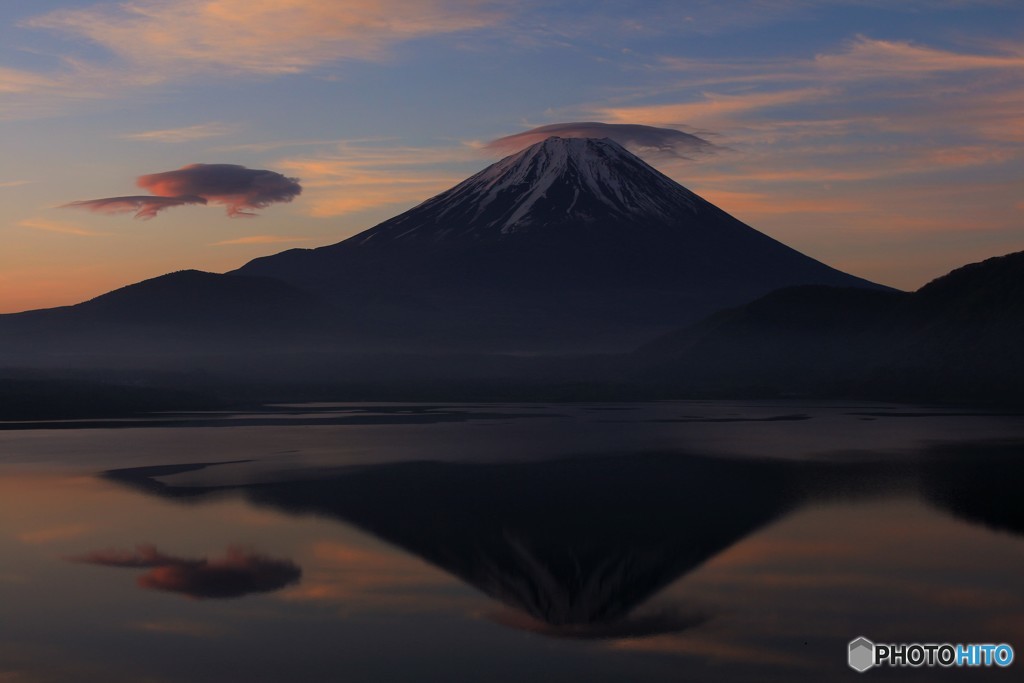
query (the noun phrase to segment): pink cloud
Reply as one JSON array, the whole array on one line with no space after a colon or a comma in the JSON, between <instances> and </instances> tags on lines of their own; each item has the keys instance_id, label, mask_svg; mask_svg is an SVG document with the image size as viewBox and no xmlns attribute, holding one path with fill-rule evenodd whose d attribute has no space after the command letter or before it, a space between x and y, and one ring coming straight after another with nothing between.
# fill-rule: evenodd
<instances>
[{"instance_id":1,"label":"pink cloud","mask_svg":"<svg viewBox=\"0 0 1024 683\"><path fill-rule=\"evenodd\" d=\"M137 179L138 186L151 192L152 196L126 196L77 201L65 204L63 208L81 208L104 213L119 213L135 211L135 218L146 219L155 217L160 211L176 206L215 203L225 205L229 217L252 216L254 210L265 208L271 204L290 202L303 191L298 178L290 178L273 171L248 168L232 164L199 164L187 165L177 170L144 175Z\"/></svg>"},{"instance_id":2,"label":"pink cloud","mask_svg":"<svg viewBox=\"0 0 1024 683\"><path fill-rule=\"evenodd\" d=\"M289 202L302 192L298 179L286 177L273 171L253 169L231 164L192 164L177 170L140 176L136 184L157 196L166 197L199 196L211 202L225 205L230 216L251 215L250 210L264 208L274 203Z\"/></svg>"},{"instance_id":3,"label":"pink cloud","mask_svg":"<svg viewBox=\"0 0 1024 683\"><path fill-rule=\"evenodd\" d=\"M86 38L131 62L162 75L174 76L196 70L215 70L220 73L291 74L342 60L386 60L394 46L410 40L477 29L497 24L503 16L491 3L472 0L347 0L343 2L311 2L307 0L277 0L271 3L248 0L177 0L170 2L91 3L92 7L58 9L25 22L29 26L66 32ZM0 72L0 86L18 87L34 75Z\"/></svg>"}]
</instances>

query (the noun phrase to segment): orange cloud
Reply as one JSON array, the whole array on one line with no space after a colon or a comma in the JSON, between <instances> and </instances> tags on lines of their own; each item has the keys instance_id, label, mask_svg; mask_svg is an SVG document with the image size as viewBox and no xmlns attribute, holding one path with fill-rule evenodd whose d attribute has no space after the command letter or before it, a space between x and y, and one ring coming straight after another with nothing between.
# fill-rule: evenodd
<instances>
[{"instance_id":1,"label":"orange cloud","mask_svg":"<svg viewBox=\"0 0 1024 683\"><path fill-rule=\"evenodd\" d=\"M273 235L254 235L244 237L219 241L212 244L211 246L273 244L295 242L307 241L311 238Z\"/></svg>"},{"instance_id":2,"label":"orange cloud","mask_svg":"<svg viewBox=\"0 0 1024 683\"><path fill-rule=\"evenodd\" d=\"M1013 151L990 145L968 145L941 147L934 149L903 149L896 159L889 158L891 151L886 149L875 151L856 145L835 145L791 148L783 155L769 151L758 153L748 151L740 167L729 165L723 168L696 170L679 166L668 167L665 172L695 175L702 184L723 188L724 192L736 194L741 200L751 192L742 188L750 184L783 184L804 185L800 192L806 192L807 184L819 185L836 183L870 181L901 176L927 175L980 166L995 166L1015 159ZM842 165L834 165L837 157L844 159Z\"/></svg>"},{"instance_id":3,"label":"orange cloud","mask_svg":"<svg viewBox=\"0 0 1024 683\"><path fill-rule=\"evenodd\" d=\"M347 608L368 606L375 609L385 605L406 609L428 607L438 604L450 605L446 599L438 600L434 588L451 584L456 580L415 557L399 553L391 553L330 541L324 541L314 544L313 554L317 562L314 570L304 578L303 584L285 591L281 596L290 600L331 602Z\"/></svg>"},{"instance_id":4,"label":"orange cloud","mask_svg":"<svg viewBox=\"0 0 1024 683\"><path fill-rule=\"evenodd\" d=\"M861 35L846 43L841 50L816 55L810 59L773 59L748 62L740 60L718 60L710 62L690 58L664 57L657 62L663 68L693 75L685 80L687 86L810 81L824 79L828 81L916 77L932 73L949 73L984 70L1015 70L1024 66L1024 50L1008 48L997 54L984 54L948 51L903 41L878 40Z\"/></svg>"},{"instance_id":5,"label":"orange cloud","mask_svg":"<svg viewBox=\"0 0 1024 683\"><path fill-rule=\"evenodd\" d=\"M812 199L776 194L745 192L737 192L725 190L713 189L701 191L701 196L718 206L740 215L793 214L820 214L833 215L839 213L851 213L863 211L867 206L866 202L845 198Z\"/></svg>"},{"instance_id":6,"label":"orange cloud","mask_svg":"<svg viewBox=\"0 0 1024 683\"><path fill-rule=\"evenodd\" d=\"M657 65L683 75L672 87L688 94L700 88L703 99L639 104L592 105L587 110L610 120L660 125L683 123L730 131L730 144L778 142L782 139L819 134L848 134L851 130L896 131L912 134L927 132L958 136L971 132L1010 143L1024 141L1024 52L1018 46L1005 46L998 52L983 53L950 51L903 41L888 41L859 36L838 50L806 58L747 61L731 60L704 61L687 58L665 57ZM802 103L798 118L778 115L779 106ZM933 87L905 88L908 78L928 78ZM649 98L647 91L638 91L635 98Z\"/></svg>"},{"instance_id":7,"label":"orange cloud","mask_svg":"<svg viewBox=\"0 0 1024 683\"><path fill-rule=\"evenodd\" d=\"M68 223L55 221L43 218L31 218L19 221L17 224L21 227L48 232L87 237L101 236L109 233L101 233L82 228L76 225Z\"/></svg>"},{"instance_id":8,"label":"orange cloud","mask_svg":"<svg viewBox=\"0 0 1024 683\"><path fill-rule=\"evenodd\" d=\"M274 2L254 2L250 0L153 1L54 11L26 22L28 26L64 31L85 37L134 63L168 71L212 68L266 74L297 73L317 65L348 59L383 59L395 43L420 37L462 31L491 25L501 17L484 3L452 0L356 0L342 3L301 0L278 0Z\"/></svg>"},{"instance_id":9,"label":"orange cloud","mask_svg":"<svg viewBox=\"0 0 1024 683\"><path fill-rule=\"evenodd\" d=\"M693 126L720 125L726 120L757 111L826 99L832 91L824 86L742 94L727 94L708 92L702 94L703 99L696 101L665 104L609 107L597 109L602 118L618 123L641 123L654 126L659 125L683 124Z\"/></svg>"},{"instance_id":10,"label":"orange cloud","mask_svg":"<svg viewBox=\"0 0 1024 683\"><path fill-rule=\"evenodd\" d=\"M179 128L154 130L126 134L121 136L125 139L166 143L173 144L227 135L235 130L234 126L221 123L204 123Z\"/></svg>"},{"instance_id":11,"label":"orange cloud","mask_svg":"<svg viewBox=\"0 0 1024 683\"><path fill-rule=\"evenodd\" d=\"M437 168L455 164L461 166L466 162L479 163L479 152L467 146L447 148L427 147L384 146L377 141L344 141L337 144L333 153L280 160L275 164L286 171L300 175L308 192L306 204L310 215L317 217L332 217L388 205L411 205L421 202L461 181L465 177L456 173L449 175Z\"/></svg>"},{"instance_id":12,"label":"orange cloud","mask_svg":"<svg viewBox=\"0 0 1024 683\"><path fill-rule=\"evenodd\" d=\"M945 72L956 72L997 69L1024 69L1024 52L990 55L952 52L906 42L879 40L858 36L842 53L817 55L813 63L818 68L832 76L839 75L850 78L899 77L915 77L926 73Z\"/></svg>"},{"instance_id":13,"label":"orange cloud","mask_svg":"<svg viewBox=\"0 0 1024 683\"><path fill-rule=\"evenodd\" d=\"M32 72L4 67L0 67L0 93L19 93L55 87L60 83L56 80L50 77Z\"/></svg>"},{"instance_id":14,"label":"orange cloud","mask_svg":"<svg viewBox=\"0 0 1024 683\"><path fill-rule=\"evenodd\" d=\"M94 530L93 525L87 524L70 524L44 528L22 533L18 535L18 540L26 544L37 545L76 538L87 534Z\"/></svg>"}]
</instances>

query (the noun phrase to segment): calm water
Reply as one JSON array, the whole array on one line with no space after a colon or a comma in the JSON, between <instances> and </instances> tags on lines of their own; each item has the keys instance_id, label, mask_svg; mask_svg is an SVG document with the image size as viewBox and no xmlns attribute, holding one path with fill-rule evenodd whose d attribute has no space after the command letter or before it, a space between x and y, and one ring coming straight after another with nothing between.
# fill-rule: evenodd
<instances>
[{"instance_id":1,"label":"calm water","mask_svg":"<svg viewBox=\"0 0 1024 683\"><path fill-rule=\"evenodd\" d=\"M0 434L0 682L71 681L775 681L856 679L846 664L846 644L859 634L881 642L1007 642L1016 648L1019 660L1008 670L876 669L864 675L885 680L1019 679L1024 649L1024 418L871 404L678 402L647 405L286 405L261 414L176 414L143 421L9 425Z\"/></svg>"}]
</instances>

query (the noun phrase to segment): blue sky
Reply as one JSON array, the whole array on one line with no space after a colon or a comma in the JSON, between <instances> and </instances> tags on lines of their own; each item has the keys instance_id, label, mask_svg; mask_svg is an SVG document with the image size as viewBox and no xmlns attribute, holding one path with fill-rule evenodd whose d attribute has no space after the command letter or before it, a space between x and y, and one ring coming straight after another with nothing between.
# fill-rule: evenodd
<instances>
[{"instance_id":1,"label":"blue sky","mask_svg":"<svg viewBox=\"0 0 1024 683\"><path fill-rule=\"evenodd\" d=\"M649 157L650 163L754 227L838 268L898 287L913 288L963 263L1024 248L1024 5L1018 2L925 1L575 2L148 0L115 3L47 0L0 4L0 116L5 152L0 160L0 312L74 303L131 282L184 268L224 271L281 248L333 244L445 189L501 156L486 142L540 125L587 121L642 124L697 132L719 148L689 159ZM151 220L58 207L77 200L143 194L135 178L197 163L242 165L300 178L304 192L289 203L272 203L250 218L231 218L219 207L190 205L167 209Z\"/></svg>"}]
</instances>

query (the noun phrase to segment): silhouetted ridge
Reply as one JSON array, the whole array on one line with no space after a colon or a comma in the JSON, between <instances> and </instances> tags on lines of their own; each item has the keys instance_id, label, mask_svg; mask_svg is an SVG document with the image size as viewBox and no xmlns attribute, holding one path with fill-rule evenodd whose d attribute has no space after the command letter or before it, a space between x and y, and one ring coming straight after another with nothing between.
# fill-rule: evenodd
<instances>
[{"instance_id":1,"label":"silhouetted ridge","mask_svg":"<svg viewBox=\"0 0 1024 683\"><path fill-rule=\"evenodd\" d=\"M183 270L129 285L72 307L78 311L111 321L152 322L164 323L207 320L225 322L252 316L256 318L267 316L266 322L280 325L305 314L324 310L311 295L285 283L270 278L231 276L194 270Z\"/></svg>"},{"instance_id":2,"label":"silhouetted ridge","mask_svg":"<svg viewBox=\"0 0 1024 683\"><path fill-rule=\"evenodd\" d=\"M272 278L226 275L187 269L126 286L77 305L0 316L0 332L8 350L26 354L52 353L70 358L114 357L118 363L156 353L185 359L200 354L226 351L240 353L256 348L283 349L297 342L336 336L340 311L311 294Z\"/></svg>"},{"instance_id":3,"label":"silhouetted ridge","mask_svg":"<svg viewBox=\"0 0 1024 683\"><path fill-rule=\"evenodd\" d=\"M785 289L735 309L719 313L694 326L672 333L644 347L635 355L649 365L649 376L674 385L682 391L750 392L767 395L791 393L880 396L900 399L1023 402L1018 389L1024 381L1024 251L959 268L910 294L817 287Z\"/></svg>"}]
</instances>

